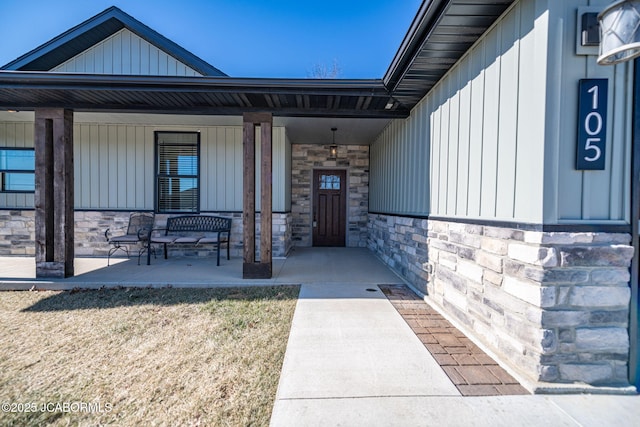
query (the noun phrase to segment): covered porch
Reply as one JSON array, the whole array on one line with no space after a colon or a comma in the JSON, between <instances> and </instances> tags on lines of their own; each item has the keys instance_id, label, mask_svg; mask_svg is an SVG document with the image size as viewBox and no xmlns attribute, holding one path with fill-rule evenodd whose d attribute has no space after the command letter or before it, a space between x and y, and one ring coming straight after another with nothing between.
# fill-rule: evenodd
<instances>
[{"instance_id":1,"label":"covered porch","mask_svg":"<svg viewBox=\"0 0 640 427\"><path fill-rule=\"evenodd\" d=\"M242 279L243 260L239 257L233 257L230 261L224 260L218 268L215 264L215 257L172 257L166 260L162 259L153 260L149 267L143 262L138 266L136 257L127 258L112 258L111 265L107 266L107 258L74 258L76 276L65 278L36 278L34 257L0 257L0 290L27 290L31 289L66 290L77 288L97 289L104 287L213 287L319 283L340 284L354 283L365 284L402 284L402 280L379 260L372 252L364 248L294 248L288 258L273 258L273 277L269 279Z\"/></svg>"},{"instance_id":2,"label":"covered porch","mask_svg":"<svg viewBox=\"0 0 640 427\"><path fill-rule=\"evenodd\" d=\"M13 112L2 113L7 120L34 120L33 143L35 154L35 192L32 203L35 211L35 261L37 278L70 277L76 275L74 261L78 245L76 241L78 207L84 212L129 211L182 212L183 208L170 210L162 209L157 201L161 190L150 184L161 175L153 150L159 142L157 133L166 130L196 135L195 156L201 164L194 169L193 179L200 180L200 166L203 170L203 190L196 184L195 203L186 210L206 214L242 214L242 227L234 240L242 244L234 248L243 252L245 266L240 277L269 278L273 249L271 220L273 214L284 216L277 221L292 222L291 232L285 225L285 243L289 232L304 246L309 246L312 218L309 208L310 179L299 170L321 169L330 177L327 167L346 174L349 191L341 196L340 221L346 246L366 247L368 144L391 119L408 116L408 111L395 103L380 81L316 82L250 80L228 78L84 76L69 89L67 78L44 72L2 74L1 85ZM112 162L117 170L123 168L140 184L136 188L144 201L125 190L130 183L119 176L112 180L89 176L98 166L110 171ZM313 148L337 140L327 140L328 129L341 129L337 159L327 159L324 151L308 164ZM214 101L203 107L201 100L202 94L233 94L238 102L222 107ZM230 130L229 125L240 129L242 137L239 153L235 136L219 142L214 132ZM296 112L268 103L274 97L291 100L287 105L296 104ZM233 174L212 174L232 164ZM172 100L177 92L187 104L178 106ZM171 126L153 121L169 114ZM115 108L114 101L128 95L133 97ZM31 209L31 201L9 206ZM292 143L304 151L291 154ZM274 125L280 128L274 148ZM25 129L24 149L31 146ZM60 103L57 96L77 101ZM228 187L229 191L218 194L217 187ZM78 188L83 183L91 182L92 188ZM108 166L99 162L112 155ZM113 96L112 102L104 102L103 96ZM99 193L109 200L94 200ZM77 98L87 96L86 102L78 103ZM261 218L260 226L255 221L257 211ZM200 137L204 151L200 160ZM155 132L147 135L150 123ZM248 104L237 100L254 99ZM104 152L107 140L110 154ZM287 255L287 244L280 255ZM261 242L253 246L259 234Z\"/></svg>"}]
</instances>

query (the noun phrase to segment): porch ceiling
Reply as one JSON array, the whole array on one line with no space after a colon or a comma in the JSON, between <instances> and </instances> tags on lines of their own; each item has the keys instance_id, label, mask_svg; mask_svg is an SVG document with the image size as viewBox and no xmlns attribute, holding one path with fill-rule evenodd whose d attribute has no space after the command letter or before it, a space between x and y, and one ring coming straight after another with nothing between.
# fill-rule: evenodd
<instances>
[{"instance_id":1,"label":"porch ceiling","mask_svg":"<svg viewBox=\"0 0 640 427\"><path fill-rule=\"evenodd\" d=\"M271 112L275 116L356 118L354 117L389 118L408 117L409 111L391 98L381 80L261 79L220 77L183 77L65 74L61 73L0 71L0 109L11 110L32 110L36 108L68 108L76 111L133 112L221 115L240 115L245 112L260 111Z\"/></svg>"}]
</instances>

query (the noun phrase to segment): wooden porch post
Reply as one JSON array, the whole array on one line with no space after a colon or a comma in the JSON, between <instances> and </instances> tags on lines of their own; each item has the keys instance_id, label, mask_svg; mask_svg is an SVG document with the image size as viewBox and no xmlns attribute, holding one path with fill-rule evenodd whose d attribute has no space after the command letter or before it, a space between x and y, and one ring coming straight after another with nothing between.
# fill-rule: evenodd
<instances>
[{"instance_id":1,"label":"wooden porch post","mask_svg":"<svg viewBox=\"0 0 640 427\"><path fill-rule=\"evenodd\" d=\"M272 278L272 113L244 113L243 118L244 175L243 183L243 278L248 279ZM255 150L255 128L259 124L261 131L261 193L260 210L261 214L260 227L260 261L256 263L255 250Z\"/></svg>"},{"instance_id":2,"label":"wooden porch post","mask_svg":"<svg viewBox=\"0 0 640 427\"><path fill-rule=\"evenodd\" d=\"M36 277L54 277L61 278L74 276L74 177L73 154L73 111L65 109L35 109L34 145L35 153L35 233Z\"/></svg>"}]
</instances>

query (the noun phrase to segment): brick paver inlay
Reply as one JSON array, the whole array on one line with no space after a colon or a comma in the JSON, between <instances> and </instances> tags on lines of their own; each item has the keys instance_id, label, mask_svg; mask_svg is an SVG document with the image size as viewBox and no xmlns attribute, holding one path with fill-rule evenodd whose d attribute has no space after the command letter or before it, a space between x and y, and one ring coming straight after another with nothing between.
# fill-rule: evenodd
<instances>
[{"instance_id":1,"label":"brick paver inlay","mask_svg":"<svg viewBox=\"0 0 640 427\"><path fill-rule=\"evenodd\" d=\"M453 382L463 396L521 395L529 393L523 386L469 339L405 285L379 285L379 287Z\"/></svg>"}]
</instances>

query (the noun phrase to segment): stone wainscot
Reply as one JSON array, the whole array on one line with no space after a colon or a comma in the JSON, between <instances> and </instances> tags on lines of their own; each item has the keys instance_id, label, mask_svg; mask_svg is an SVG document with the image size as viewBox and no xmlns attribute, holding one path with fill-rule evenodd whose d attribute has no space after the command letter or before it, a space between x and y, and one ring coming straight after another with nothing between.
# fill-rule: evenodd
<instances>
[{"instance_id":1,"label":"stone wainscot","mask_svg":"<svg viewBox=\"0 0 640 427\"><path fill-rule=\"evenodd\" d=\"M377 214L369 214L369 247L391 267L422 293L429 302L444 313L480 344L496 356L534 391L580 390L595 387L614 387L623 389L628 386L630 277L629 268L633 254L629 235L612 233L528 231L516 228L461 223L444 220L411 218Z\"/></svg>"},{"instance_id":2,"label":"stone wainscot","mask_svg":"<svg viewBox=\"0 0 640 427\"><path fill-rule=\"evenodd\" d=\"M74 215L75 223L75 256L106 256L110 247L104 235L106 228L110 229L112 233L125 233L131 211L76 211ZM12 210L10 211L0 211L0 255L29 256L35 256L35 210ZM273 213L272 224L273 248L272 252L275 257L285 257L291 248L291 213ZM231 256L242 257L243 230L241 213L215 212L203 212L202 215L214 215L232 218L231 245ZM180 255L193 255L210 256L216 251L205 247L197 248L188 245L182 248L178 247L172 248L172 253ZM166 220L169 215L163 214L156 214L154 228L161 228L166 224ZM256 214L256 221L258 225L256 235L257 248L259 248L260 228L260 215ZM123 252L118 251L114 256L122 256Z\"/></svg>"}]
</instances>

